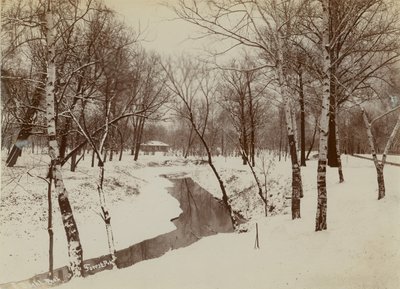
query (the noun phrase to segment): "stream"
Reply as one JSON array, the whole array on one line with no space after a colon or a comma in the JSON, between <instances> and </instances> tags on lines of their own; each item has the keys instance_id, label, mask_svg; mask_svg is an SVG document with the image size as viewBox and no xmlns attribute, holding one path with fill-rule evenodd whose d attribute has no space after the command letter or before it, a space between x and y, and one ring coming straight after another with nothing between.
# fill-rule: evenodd
<instances>
[{"instance_id":1,"label":"stream","mask_svg":"<svg viewBox=\"0 0 400 289\"><path fill-rule=\"evenodd\" d=\"M179 216L171 220L177 228L175 230L141 242L116 252L116 264L118 268L125 268L141 261L160 257L168 251L188 246L204 237L221 233L233 232L233 227L229 212L221 200L216 198L197 184L190 178L168 178L174 185L167 188L168 192L179 201L182 212ZM69 281L69 275L67 266L54 270L54 279L49 281L47 272L35 276L29 279L18 282L13 282L5 284L1 284L0 288L21 288L25 285L29 288L45 288ZM92 275L102 271L112 269L110 255L105 255L100 257L89 259L83 262L84 276Z\"/></svg>"},{"instance_id":2,"label":"stream","mask_svg":"<svg viewBox=\"0 0 400 289\"><path fill-rule=\"evenodd\" d=\"M188 246L197 241L201 238L219 233L233 232L233 228L229 213L221 201L215 198L208 192L202 188L190 178L185 178L181 179L170 179L175 186L168 188L168 192L179 201L182 212L177 218L171 220L177 229L168 233L160 235L154 238L143 241L128 248L117 252L117 266L121 268L129 266L140 261L159 257L171 250Z\"/></svg>"}]
</instances>

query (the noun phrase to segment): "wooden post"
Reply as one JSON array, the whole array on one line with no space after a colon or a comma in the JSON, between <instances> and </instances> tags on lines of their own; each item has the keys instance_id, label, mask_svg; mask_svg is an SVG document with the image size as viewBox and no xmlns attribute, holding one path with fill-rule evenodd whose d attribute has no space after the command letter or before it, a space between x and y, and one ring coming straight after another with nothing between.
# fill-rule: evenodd
<instances>
[{"instance_id":1,"label":"wooden post","mask_svg":"<svg viewBox=\"0 0 400 289\"><path fill-rule=\"evenodd\" d=\"M260 249L259 245L259 241L258 228L258 223L256 223L256 237L255 242L254 249Z\"/></svg>"}]
</instances>

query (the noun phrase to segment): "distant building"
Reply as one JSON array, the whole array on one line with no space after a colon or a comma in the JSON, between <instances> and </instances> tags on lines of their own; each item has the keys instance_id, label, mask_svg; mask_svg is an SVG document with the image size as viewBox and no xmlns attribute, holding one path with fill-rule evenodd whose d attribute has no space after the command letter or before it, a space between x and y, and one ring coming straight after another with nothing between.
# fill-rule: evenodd
<instances>
[{"instance_id":1,"label":"distant building","mask_svg":"<svg viewBox=\"0 0 400 289\"><path fill-rule=\"evenodd\" d=\"M141 153L142 151L144 155L166 155L169 149L169 145L160 141L149 141L141 144L140 147Z\"/></svg>"}]
</instances>

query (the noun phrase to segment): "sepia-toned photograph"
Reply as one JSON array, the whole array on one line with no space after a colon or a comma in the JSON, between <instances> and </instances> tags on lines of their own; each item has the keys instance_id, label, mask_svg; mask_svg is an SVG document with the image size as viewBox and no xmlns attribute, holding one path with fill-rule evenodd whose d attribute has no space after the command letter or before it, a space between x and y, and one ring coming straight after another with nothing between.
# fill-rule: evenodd
<instances>
[{"instance_id":1,"label":"sepia-toned photograph","mask_svg":"<svg viewBox=\"0 0 400 289\"><path fill-rule=\"evenodd\" d=\"M1 0L1 78L0 289L400 289L400 0Z\"/></svg>"}]
</instances>

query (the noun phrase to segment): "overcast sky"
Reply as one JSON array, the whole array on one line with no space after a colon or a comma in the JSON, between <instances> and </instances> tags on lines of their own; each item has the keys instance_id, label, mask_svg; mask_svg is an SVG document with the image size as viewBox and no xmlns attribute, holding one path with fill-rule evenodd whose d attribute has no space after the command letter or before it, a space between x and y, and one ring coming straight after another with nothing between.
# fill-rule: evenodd
<instances>
[{"instance_id":1,"label":"overcast sky","mask_svg":"<svg viewBox=\"0 0 400 289\"><path fill-rule=\"evenodd\" d=\"M170 9L161 4L162 0L103 0L107 5L121 15L127 24L133 27L137 30L141 25L141 29L146 31L145 37L146 41L142 44L147 48L153 49L163 54L167 55L180 54L184 52L195 52L203 46L201 41L186 40L191 36L194 36L197 28L192 25L181 20L172 20L177 17ZM176 0L171 0L167 2L172 5Z\"/></svg>"}]
</instances>

